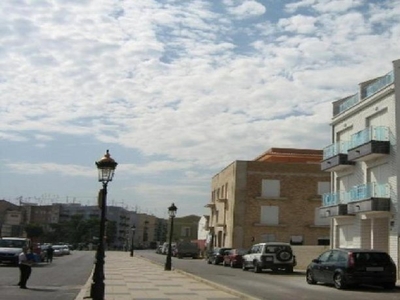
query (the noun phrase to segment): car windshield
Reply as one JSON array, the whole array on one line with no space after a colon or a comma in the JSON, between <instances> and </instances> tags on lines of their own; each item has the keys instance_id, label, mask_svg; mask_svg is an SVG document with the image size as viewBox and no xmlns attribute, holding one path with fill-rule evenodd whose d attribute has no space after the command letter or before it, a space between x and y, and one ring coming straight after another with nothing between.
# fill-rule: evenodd
<instances>
[{"instance_id":1,"label":"car windshield","mask_svg":"<svg viewBox=\"0 0 400 300\"><path fill-rule=\"evenodd\" d=\"M1 240L0 241L0 247L7 248L21 248L26 245L26 241L22 240L9 240L3 239Z\"/></svg>"}]
</instances>

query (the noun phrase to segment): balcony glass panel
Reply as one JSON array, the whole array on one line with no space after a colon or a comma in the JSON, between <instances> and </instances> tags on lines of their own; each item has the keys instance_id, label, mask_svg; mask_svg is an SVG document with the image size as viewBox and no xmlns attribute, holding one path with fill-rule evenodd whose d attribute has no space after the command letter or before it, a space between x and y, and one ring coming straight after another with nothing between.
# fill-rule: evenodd
<instances>
[{"instance_id":1,"label":"balcony glass panel","mask_svg":"<svg viewBox=\"0 0 400 300\"><path fill-rule=\"evenodd\" d=\"M369 142L372 140L377 141L389 141L389 128L384 126L370 126L372 127L368 127L363 130L356 133L351 136L351 148L354 148Z\"/></svg>"},{"instance_id":2,"label":"balcony glass panel","mask_svg":"<svg viewBox=\"0 0 400 300\"><path fill-rule=\"evenodd\" d=\"M356 201L373 198L390 198L390 191L389 184L380 184L373 182L369 183L360 185L353 187L350 191L350 201Z\"/></svg>"},{"instance_id":3,"label":"balcony glass panel","mask_svg":"<svg viewBox=\"0 0 400 300\"><path fill-rule=\"evenodd\" d=\"M386 86L392 84L394 81L394 74L393 69L392 71L368 85L364 88L364 98L366 98L374 94Z\"/></svg>"},{"instance_id":4,"label":"balcony glass panel","mask_svg":"<svg viewBox=\"0 0 400 300\"><path fill-rule=\"evenodd\" d=\"M352 96L351 96L339 106L339 110L338 113L340 113L348 109L356 104L359 100L359 95L358 93Z\"/></svg>"},{"instance_id":5,"label":"balcony glass panel","mask_svg":"<svg viewBox=\"0 0 400 300\"><path fill-rule=\"evenodd\" d=\"M344 204L348 203L350 198L349 195L351 195L347 192L341 191L337 192L331 193L326 193L322 195L323 206L331 206L335 205Z\"/></svg>"},{"instance_id":6,"label":"balcony glass panel","mask_svg":"<svg viewBox=\"0 0 400 300\"><path fill-rule=\"evenodd\" d=\"M347 154L348 150L349 148L350 150L350 142L348 141L340 141L340 142L332 144L328 146L323 149L323 159L327 159L335 156L339 154Z\"/></svg>"}]
</instances>

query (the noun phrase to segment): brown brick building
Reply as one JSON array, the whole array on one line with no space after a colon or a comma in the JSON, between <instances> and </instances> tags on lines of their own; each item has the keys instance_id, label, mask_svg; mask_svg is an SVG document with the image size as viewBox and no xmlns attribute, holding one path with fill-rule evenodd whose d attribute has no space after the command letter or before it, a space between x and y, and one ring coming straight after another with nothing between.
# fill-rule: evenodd
<instances>
[{"instance_id":1,"label":"brown brick building","mask_svg":"<svg viewBox=\"0 0 400 300\"><path fill-rule=\"evenodd\" d=\"M249 248L253 243L271 241L289 242L293 244L312 245L326 243L329 238L329 222L319 216L318 206L321 207L322 194L330 191L330 175L320 170L320 163L322 159L322 151L309 149L272 148L252 161L235 161L212 178L212 189L211 202L205 206L210 208L210 235L208 247L222 247Z\"/></svg>"}]
</instances>

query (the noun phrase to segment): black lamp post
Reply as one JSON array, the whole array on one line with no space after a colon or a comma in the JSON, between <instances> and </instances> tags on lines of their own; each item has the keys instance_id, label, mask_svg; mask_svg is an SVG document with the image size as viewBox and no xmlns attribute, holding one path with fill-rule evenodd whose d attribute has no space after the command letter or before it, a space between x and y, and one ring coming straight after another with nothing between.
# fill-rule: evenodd
<instances>
[{"instance_id":1,"label":"black lamp post","mask_svg":"<svg viewBox=\"0 0 400 300\"><path fill-rule=\"evenodd\" d=\"M131 228L132 232L131 239L131 245L130 256L133 257L134 253L134 237L136 228L134 224Z\"/></svg>"},{"instance_id":2,"label":"black lamp post","mask_svg":"<svg viewBox=\"0 0 400 300\"><path fill-rule=\"evenodd\" d=\"M93 282L91 286L90 294L90 298L97 300L104 300L105 290L104 277L104 266L105 250L104 243L106 223L107 190L107 186L108 182L112 181L117 164L110 156L108 149L106 153L99 161L95 162L98 169L99 182L102 182L103 186L99 193L98 201L98 205L101 210L100 225L100 230L97 250L96 255L94 272L92 278Z\"/></svg>"},{"instance_id":3,"label":"black lamp post","mask_svg":"<svg viewBox=\"0 0 400 300\"><path fill-rule=\"evenodd\" d=\"M170 231L169 240L168 251L164 270L170 271L171 269L171 263L172 249L172 245L173 227L173 222L176 214L177 208L174 204L173 202L172 204L168 209L168 211L170 219Z\"/></svg>"}]
</instances>

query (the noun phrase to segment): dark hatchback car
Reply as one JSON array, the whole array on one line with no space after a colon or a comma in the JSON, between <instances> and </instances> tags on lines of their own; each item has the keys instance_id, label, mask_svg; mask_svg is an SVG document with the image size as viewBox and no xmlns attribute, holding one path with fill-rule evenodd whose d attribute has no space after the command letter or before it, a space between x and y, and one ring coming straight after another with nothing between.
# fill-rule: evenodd
<instances>
[{"instance_id":1,"label":"dark hatchback car","mask_svg":"<svg viewBox=\"0 0 400 300\"><path fill-rule=\"evenodd\" d=\"M233 268L238 267L242 267L242 263L243 255L244 255L249 251L246 249L233 249L225 251L225 255L223 257L222 265L225 266L229 266Z\"/></svg>"},{"instance_id":2,"label":"dark hatchback car","mask_svg":"<svg viewBox=\"0 0 400 300\"><path fill-rule=\"evenodd\" d=\"M319 282L330 284L334 284L337 289L343 289L349 286L355 286L363 284L377 285L382 286L386 289L394 289L396 282L396 266L394 262L386 252L374 250L362 249L332 249L321 254L318 258L313 260L307 268L306 275L306 281L310 284L315 284Z\"/></svg>"},{"instance_id":3,"label":"dark hatchback car","mask_svg":"<svg viewBox=\"0 0 400 300\"><path fill-rule=\"evenodd\" d=\"M207 263L210 264L218 265L218 264L222 263L225 252L232 249L233 248L213 248L215 249L211 250L208 252Z\"/></svg>"}]
</instances>

